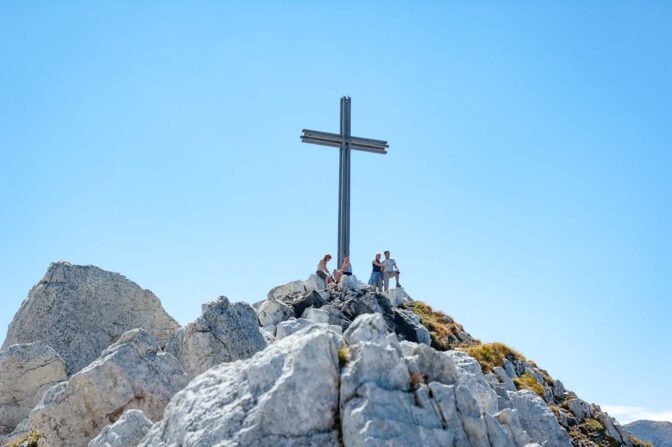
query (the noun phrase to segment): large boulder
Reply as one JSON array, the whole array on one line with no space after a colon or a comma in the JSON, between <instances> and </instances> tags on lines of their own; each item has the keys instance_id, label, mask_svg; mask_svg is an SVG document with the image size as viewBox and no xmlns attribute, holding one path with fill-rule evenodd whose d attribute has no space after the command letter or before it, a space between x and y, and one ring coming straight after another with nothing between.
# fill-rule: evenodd
<instances>
[{"instance_id":1,"label":"large boulder","mask_svg":"<svg viewBox=\"0 0 672 447\"><path fill-rule=\"evenodd\" d=\"M0 351L0 434L7 433L15 428L21 421L27 417L31 409L39 402L43 395L49 388L66 379L64 362L52 348L43 342L36 342L28 344L17 344Z\"/></svg>"},{"instance_id":2,"label":"large boulder","mask_svg":"<svg viewBox=\"0 0 672 447\"><path fill-rule=\"evenodd\" d=\"M339 446L337 424L338 418L339 349L340 335L323 325L312 325L305 329L274 343L250 359L220 365L198 376L181 392L176 395L166 409L163 421L154 427L140 445L144 447L191 446Z\"/></svg>"},{"instance_id":3,"label":"large boulder","mask_svg":"<svg viewBox=\"0 0 672 447\"><path fill-rule=\"evenodd\" d=\"M151 291L143 289L120 274L109 272L94 266L80 266L61 261L50 265L43 279L32 288L11 322L2 348L21 343L45 342L55 350L65 362L66 372L69 376L83 368L97 358L103 350L113 343L126 331L137 328L144 328L157 339L161 346L165 345L169 337L179 326L164 310L159 300Z\"/></svg>"},{"instance_id":4,"label":"large boulder","mask_svg":"<svg viewBox=\"0 0 672 447\"><path fill-rule=\"evenodd\" d=\"M277 286L272 289L267 293L267 297L269 300L282 298L288 295L305 292L306 288L301 280L296 280L283 285Z\"/></svg>"},{"instance_id":5,"label":"large boulder","mask_svg":"<svg viewBox=\"0 0 672 447\"><path fill-rule=\"evenodd\" d=\"M482 412L495 413L498 409L498 401L496 393L486 381L481 369L480 365L475 359L460 351L453 351L446 351L445 355L449 356L453 361L457 369L459 376L459 383L465 386L472 391Z\"/></svg>"},{"instance_id":6,"label":"large boulder","mask_svg":"<svg viewBox=\"0 0 672 447\"><path fill-rule=\"evenodd\" d=\"M175 332L171 337L166 347L166 351L174 355L180 362L191 379L195 376L218 364L248 358L266 346L266 341L260 330L256 312L249 304L241 302L231 304L226 297L221 296L216 300L202 305L202 315L193 322Z\"/></svg>"},{"instance_id":7,"label":"large boulder","mask_svg":"<svg viewBox=\"0 0 672 447\"><path fill-rule=\"evenodd\" d=\"M99 358L65 382L60 383L47 391L38 406L29 413L29 425L43 435L46 446L55 447L83 447L106 426L116 421L127 409L140 409L150 420L160 420L164 409L173 395L187 385L188 379L178 362L172 355L160 351L159 343L144 329L135 329L122 335L117 342L104 351Z\"/></svg>"},{"instance_id":8,"label":"large boulder","mask_svg":"<svg viewBox=\"0 0 672 447\"><path fill-rule=\"evenodd\" d=\"M508 392L509 397L513 408L518 412L522 426L527 432L532 440L546 447L569 447L571 444L567 431L560 425L554 414L543 400L533 392L528 390L522 390L515 392Z\"/></svg>"},{"instance_id":9,"label":"large boulder","mask_svg":"<svg viewBox=\"0 0 672 447\"><path fill-rule=\"evenodd\" d=\"M153 424L140 410L132 409L126 411L115 423L107 426L103 430L98 436L89 442L88 447L134 447L144 438L151 428Z\"/></svg>"}]
</instances>

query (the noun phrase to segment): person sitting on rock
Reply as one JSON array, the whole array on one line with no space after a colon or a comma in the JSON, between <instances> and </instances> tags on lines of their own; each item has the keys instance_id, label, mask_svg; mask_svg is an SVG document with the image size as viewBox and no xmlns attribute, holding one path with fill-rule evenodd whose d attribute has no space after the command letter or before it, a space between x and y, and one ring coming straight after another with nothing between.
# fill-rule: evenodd
<instances>
[{"instance_id":1,"label":"person sitting on rock","mask_svg":"<svg viewBox=\"0 0 672 447\"><path fill-rule=\"evenodd\" d=\"M339 283L342 276L345 275L349 276L352 275L352 267L349 260L349 256L344 256L342 265L340 270L335 270L334 273L334 279L336 283Z\"/></svg>"},{"instance_id":2,"label":"person sitting on rock","mask_svg":"<svg viewBox=\"0 0 672 447\"><path fill-rule=\"evenodd\" d=\"M329 270L327 266L328 262L333 258L330 254L326 254L323 259L320 260L317 267L316 274L320 278L325 281L325 285L328 286L334 281L334 278L329 274Z\"/></svg>"},{"instance_id":3,"label":"person sitting on rock","mask_svg":"<svg viewBox=\"0 0 672 447\"><path fill-rule=\"evenodd\" d=\"M394 277L396 281L396 287L401 287L399 280L400 270L399 272L395 259L390 258L390 254L389 250L384 252L385 258L383 261L383 269L384 289L386 293L389 289L389 278Z\"/></svg>"},{"instance_id":4,"label":"person sitting on rock","mask_svg":"<svg viewBox=\"0 0 672 447\"><path fill-rule=\"evenodd\" d=\"M381 262L381 254L377 253L372 263L372 271L371 276L368 282L369 285L372 286L375 292L382 291L383 289L383 284L382 271L383 265Z\"/></svg>"}]
</instances>

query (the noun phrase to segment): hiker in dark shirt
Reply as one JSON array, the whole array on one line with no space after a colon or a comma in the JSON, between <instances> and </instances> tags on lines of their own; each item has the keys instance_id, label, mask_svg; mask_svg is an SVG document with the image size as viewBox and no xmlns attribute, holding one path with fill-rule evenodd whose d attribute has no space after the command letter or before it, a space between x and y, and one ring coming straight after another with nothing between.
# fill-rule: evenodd
<instances>
[{"instance_id":1,"label":"hiker in dark shirt","mask_svg":"<svg viewBox=\"0 0 672 447\"><path fill-rule=\"evenodd\" d=\"M381 254L377 253L372 263L372 272L368 284L373 287L375 292L382 291L383 285L383 280L382 271L383 265L381 262Z\"/></svg>"}]
</instances>

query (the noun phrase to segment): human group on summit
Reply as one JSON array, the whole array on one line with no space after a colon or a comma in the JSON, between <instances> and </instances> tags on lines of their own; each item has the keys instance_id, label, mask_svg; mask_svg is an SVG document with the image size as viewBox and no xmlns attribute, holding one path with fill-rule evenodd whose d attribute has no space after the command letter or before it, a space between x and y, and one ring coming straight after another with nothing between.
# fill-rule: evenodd
<instances>
[{"instance_id":1,"label":"human group on summit","mask_svg":"<svg viewBox=\"0 0 672 447\"><path fill-rule=\"evenodd\" d=\"M389 256L391 251L387 250L383 252L385 257L381 262L381 254L377 252L372 262L372 272L368 284L373 287L374 291L383 291L388 292L389 288L389 279L394 278L396 282L396 287L401 287L399 280L400 272L395 260ZM327 287L336 287L343 275L349 276L353 274L353 271L349 256L344 256L342 264L340 269L334 269L332 273L329 272L328 264L332 257L330 254L326 254L318 263L316 271L317 276L324 280Z\"/></svg>"}]
</instances>

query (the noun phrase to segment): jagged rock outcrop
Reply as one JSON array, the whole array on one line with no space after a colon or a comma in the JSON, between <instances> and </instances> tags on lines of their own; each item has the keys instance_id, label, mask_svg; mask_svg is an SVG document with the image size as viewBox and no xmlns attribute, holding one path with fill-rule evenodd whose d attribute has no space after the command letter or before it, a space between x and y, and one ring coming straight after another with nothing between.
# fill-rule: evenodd
<instances>
[{"instance_id":1,"label":"jagged rock outcrop","mask_svg":"<svg viewBox=\"0 0 672 447\"><path fill-rule=\"evenodd\" d=\"M134 447L144 438L151 428L153 424L140 410L131 409L126 411L116 422L104 428L100 434L89 442L88 447Z\"/></svg>"},{"instance_id":2,"label":"jagged rock outcrop","mask_svg":"<svg viewBox=\"0 0 672 447\"><path fill-rule=\"evenodd\" d=\"M30 411L40 400L45 392L52 386L66 379L64 362L52 348L43 342L33 342L35 343L13 345L0 351L0 434L8 433L27 417Z\"/></svg>"},{"instance_id":3,"label":"jagged rock outcrop","mask_svg":"<svg viewBox=\"0 0 672 447\"><path fill-rule=\"evenodd\" d=\"M144 328L157 339L162 346L167 342L169 337L179 326L164 310L159 300L151 291L143 289L120 274L106 271L94 266L80 266L61 261L50 265L43 279L32 288L11 323L2 347L6 348L11 345L43 341L53 348L64 360L68 377L96 359L102 351L114 342L126 331L137 328Z\"/></svg>"},{"instance_id":4,"label":"jagged rock outcrop","mask_svg":"<svg viewBox=\"0 0 672 447\"><path fill-rule=\"evenodd\" d=\"M315 309L325 310L329 315L327 323L340 326L345 330L357 316L368 313L379 313L385 318L388 329L397 333L400 339L427 344L431 343L430 333L420 322L420 317L411 311L393 306L386 294L373 292L371 288L359 283L354 275L343 277L338 289L316 289L306 286L304 282L296 281L273 288L268 294L268 299L256 305L260 323L269 333L276 334L276 326L293 316L297 318L305 317L305 312ZM404 293L405 298L400 302L409 303L413 301ZM289 323L287 327L292 328L298 323Z\"/></svg>"},{"instance_id":5,"label":"jagged rock outcrop","mask_svg":"<svg viewBox=\"0 0 672 447\"><path fill-rule=\"evenodd\" d=\"M311 325L305 329L273 344L250 359L220 365L195 378L184 390L176 395L166 409L164 419L154 427L140 445L144 447L238 445L243 446L338 446L338 400L339 364L338 353L340 337L337 333L322 325Z\"/></svg>"},{"instance_id":6,"label":"jagged rock outcrop","mask_svg":"<svg viewBox=\"0 0 672 447\"><path fill-rule=\"evenodd\" d=\"M171 337L166 347L166 351L174 355L191 378L220 363L233 361L248 358L266 346L266 340L260 331L256 312L249 304L241 302L231 304L226 297L221 296L216 300L202 305L202 315L193 322L175 332Z\"/></svg>"},{"instance_id":7,"label":"jagged rock outcrop","mask_svg":"<svg viewBox=\"0 0 672 447\"><path fill-rule=\"evenodd\" d=\"M0 442L19 439L34 428L44 435L40 447L136 445L145 432L140 446L360 446L390 446L517 447L532 443L549 447L633 446L628 433L596 405L583 401L535 364L500 343L481 344L450 317L408 297L402 289L378 294L356 280L326 289L317 277L276 287L254 309L243 303L232 304L224 297L203 306L203 315L171 336L165 352L147 330L137 328L121 335L87 367L51 388L10 437L0 438ZM102 296L103 308L118 300L125 307L129 290L140 289L121 276L97 269L56 263L48 279L34 287L14 320L49 324L60 347L70 353L73 366L76 355L68 349L68 336L76 337L75 346L85 346L86 357L103 338L96 339L98 328L64 315L61 306L76 314L76 318L94 318L90 298ZM100 325L106 337L110 326L130 324L133 319L112 311ZM0 384L13 382L4 369L0 368ZM152 315L154 311L126 306L126 310ZM45 316L44 302L53 306L53 318ZM84 344L84 336L90 333L94 339L90 346ZM20 394L43 394L23 389ZM28 380L33 385L44 380Z\"/></svg>"},{"instance_id":8,"label":"jagged rock outcrop","mask_svg":"<svg viewBox=\"0 0 672 447\"><path fill-rule=\"evenodd\" d=\"M38 406L29 413L29 425L43 435L47 447L83 447L106 426L116 421L127 409L140 409L150 419L155 421L161 419L165 407L173 395L187 384L188 379L178 362L172 355L162 352L156 340L144 329L135 329L124 334L112 345L103 352L99 358L65 382L60 383L47 391Z\"/></svg>"},{"instance_id":9,"label":"jagged rock outcrop","mask_svg":"<svg viewBox=\"0 0 672 447\"><path fill-rule=\"evenodd\" d=\"M175 396L167 408L163 420L154 426L142 442L141 447L229 445L264 446L339 446L339 436L344 446L437 446L454 445L462 447L477 446L523 446L528 439L514 409L492 415L482 412L469 388L458 383L459 374L450 357L425 345L408 342L399 343L395 334L389 332L384 317L376 313L359 316L343 335L324 323L313 323L273 344L249 359L220 365L195 378L186 388Z\"/></svg>"}]
</instances>

